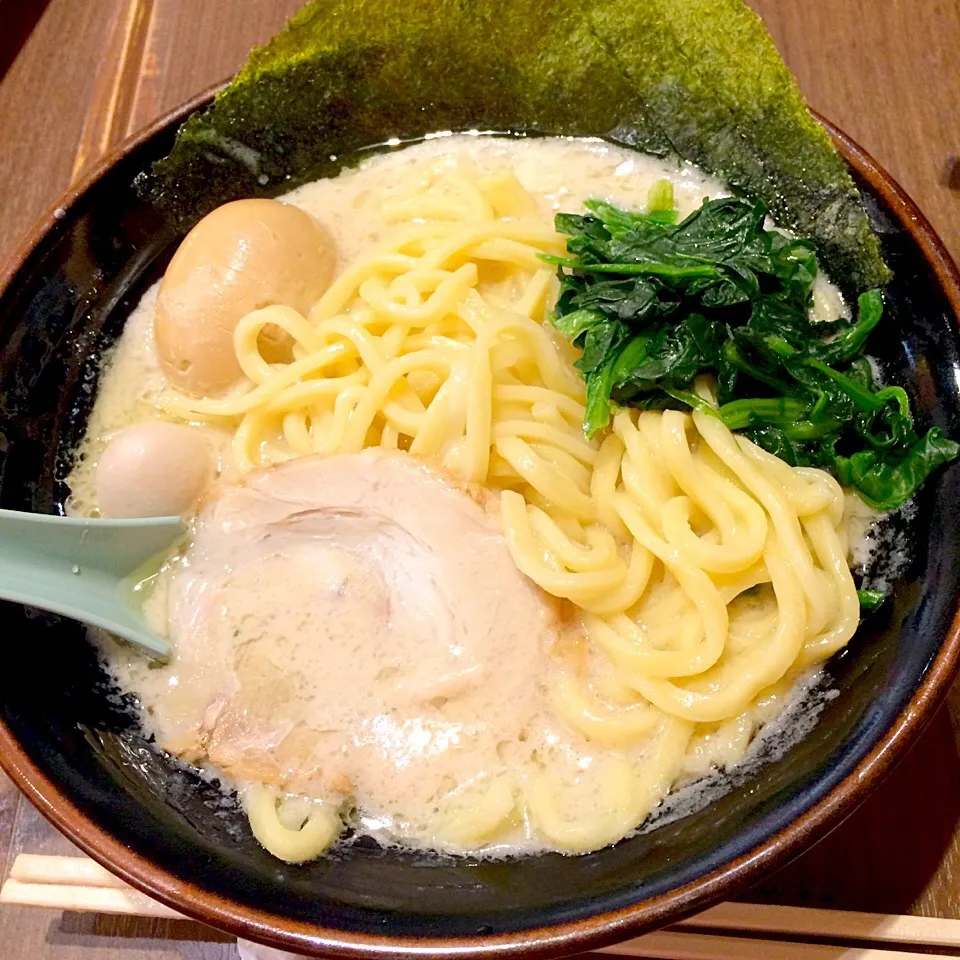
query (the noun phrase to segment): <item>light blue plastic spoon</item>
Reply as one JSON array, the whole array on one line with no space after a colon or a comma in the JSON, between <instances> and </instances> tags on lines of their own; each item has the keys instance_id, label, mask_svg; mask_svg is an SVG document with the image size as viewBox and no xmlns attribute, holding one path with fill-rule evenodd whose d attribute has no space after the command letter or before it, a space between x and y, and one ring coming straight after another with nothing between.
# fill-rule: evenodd
<instances>
[{"instance_id":1,"label":"light blue plastic spoon","mask_svg":"<svg viewBox=\"0 0 960 960\"><path fill-rule=\"evenodd\" d=\"M142 579L146 563L159 560L173 542L184 535L187 529L178 516L127 520L91 520L0 510L0 598L58 613L104 629L132 643L155 659L166 660L170 653L167 642L147 627L134 599L134 579Z\"/></svg>"}]
</instances>

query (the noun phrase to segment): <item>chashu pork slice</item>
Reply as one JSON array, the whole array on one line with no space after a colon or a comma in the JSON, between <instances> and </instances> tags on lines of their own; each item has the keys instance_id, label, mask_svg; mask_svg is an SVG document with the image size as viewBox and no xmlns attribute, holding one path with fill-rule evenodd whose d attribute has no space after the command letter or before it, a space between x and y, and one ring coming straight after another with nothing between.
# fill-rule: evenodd
<instances>
[{"instance_id":1,"label":"chashu pork slice","mask_svg":"<svg viewBox=\"0 0 960 960\"><path fill-rule=\"evenodd\" d=\"M546 662L560 626L556 604L515 568L496 520L465 488L404 453L372 449L360 453L298 459L251 475L241 485L216 488L201 512L190 547L169 572L162 599L175 652L165 697L155 701L153 723L162 746L196 761L209 762L238 781L260 780L312 796L350 798L367 813L388 819L393 832L419 833L448 793L504 771L506 757L517 758L545 707Z\"/></svg>"}]
</instances>

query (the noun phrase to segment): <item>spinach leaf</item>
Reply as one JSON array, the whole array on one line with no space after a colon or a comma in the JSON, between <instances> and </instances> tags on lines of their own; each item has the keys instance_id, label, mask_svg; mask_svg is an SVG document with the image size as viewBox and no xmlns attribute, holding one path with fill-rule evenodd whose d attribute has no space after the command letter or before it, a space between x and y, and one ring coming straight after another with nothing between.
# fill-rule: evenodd
<instances>
[{"instance_id":1,"label":"spinach leaf","mask_svg":"<svg viewBox=\"0 0 960 960\"><path fill-rule=\"evenodd\" d=\"M628 212L600 199L585 202L587 214L558 214L555 227L567 236L567 256L543 256L557 266L561 287L553 321L559 331L583 350L577 365L585 375L587 394L585 430L589 436L608 425L614 405L654 409L705 408L691 388L696 376L709 373L717 379L719 409L713 411L731 429L744 431L757 444L792 464L827 468L877 509L892 509L908 499L934 470L958 457L960 448L935 428L921 437L915 432L908 396L899 386L878 389L863 349L884 315L881 291L870 289L859 295L857 320L817 323L810 320L818 265L813 243L765 228L766 208L760 201L731 197L708 201L679 224L672 208L672 189L662 181L651 189L648 212Z\"/></svg>"},{"instance_id":2,"label":"spinach leaf","mask_svg":"<svg viewBox=\"0 0 960 960\"><path fill-rule=\"evenodd\" d=\"M876 610L883 602L887 597L882 591L858 589L857 594L861 609L870 612Z\"/></svg>"},{"instance_id":3,"label":"spinach leaf","mask_svg":"<svg viewBox=\"0 0 960 960\"><path fill-rule=\"evenodd\" d=\"M957 445L943 436L938 428L932 427L923 438L918 438L904 451L897 451L886 456L874 450L865 449L846 457L837 457L834 464L838 477L843 483L855 487L862 498L875 509L886 510L895 508L920 487L934 470L956 458L958 451Z\"/></svg>"}]
</instances>

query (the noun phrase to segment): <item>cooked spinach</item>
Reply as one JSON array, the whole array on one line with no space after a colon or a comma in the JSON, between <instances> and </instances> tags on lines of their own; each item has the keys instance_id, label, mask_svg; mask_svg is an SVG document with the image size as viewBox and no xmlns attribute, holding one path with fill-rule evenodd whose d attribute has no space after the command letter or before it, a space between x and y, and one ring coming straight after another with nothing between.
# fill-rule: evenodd
<instances>
[{"instance_id":1,"label":"cooked spinach","mask_svg":"<svg viewBox=\"0 0 960 960\"><path fill-rule=\"evenodd\" d=\"M887 597L882 591L858 589L857 594L861 609L868 612L872 612L880 607Z\"/></svg>"},{"instance_id":2,"label":"cooked spinach","mask_svg":"<svg viewBox=\"0 0 960 960\"><path fill-rule=\"evenodd\" d=\"M827 468L876 509L892 509L908 499L934 470L958 456L960 447L935 428L920 436L915 430L908 397L901 387L878 387L862 350L883 315L883 297L877 288L861 293L855 321L812 322L810 316L818 265L814 244L765 227L767 209L761 201L730 197L708 201L678 224L669 190L660 182L652 190L648 212L627 212L601 200L586 201L586 215L557 214L556 229L567 236L567 256L543 256L558 267L561 289L552 321L560 332L583 350L578 365L586 380L585 430L590 436L609 424L612 404L649 409L700 409L718 417L731 429L744 431L754 442L792 464ZM718 408L706 403L693 390L693 380L702 373L716 377Z\"/></svg>"}]
</instances>

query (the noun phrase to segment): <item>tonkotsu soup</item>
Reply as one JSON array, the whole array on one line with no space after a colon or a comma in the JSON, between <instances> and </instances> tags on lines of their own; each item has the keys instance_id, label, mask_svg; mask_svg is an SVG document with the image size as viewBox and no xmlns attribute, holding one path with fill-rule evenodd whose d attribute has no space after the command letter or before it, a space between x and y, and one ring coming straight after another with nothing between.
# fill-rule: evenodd
<instances>
[{"instance_id":1,"label":"tonkotsu soup","mask_svg":"<svg viewBox=\"0 0 960 960\"><path fill-rule=\"evenodd\" d=\"M145 295L105 363L96 404L70 481L72 512L88 516L181 513L192 521L189 541L146 587L145 614L174 650L169 664L153 664L111 638L97 638L111 675L139 702L141 722L160 748L214 773L239 793L259 842L284 861L320 856L348 827L383 841L456 854L580 853L612 844L638 828L675 788L742 762L761 729L806 687L819 664L850 641L861 610L847 556L875 515L823 469L792 466L726 425L716 413L718 384L700 375L671 409L640 409L625 393L599 429L584 430L599 401L583 380L591 348L559 322L557 260L570 251L553 218L599 199L634 217L635 229L668 229L728 192L691 164L663 161L595 140L442 136L374 156L334 179L310 183L275 201L239 201L212 213L183 241L162 282ZM810 281L810 319L831 322L850 316L839 291L820 273Z\"/></svg>"}]
</instances>

